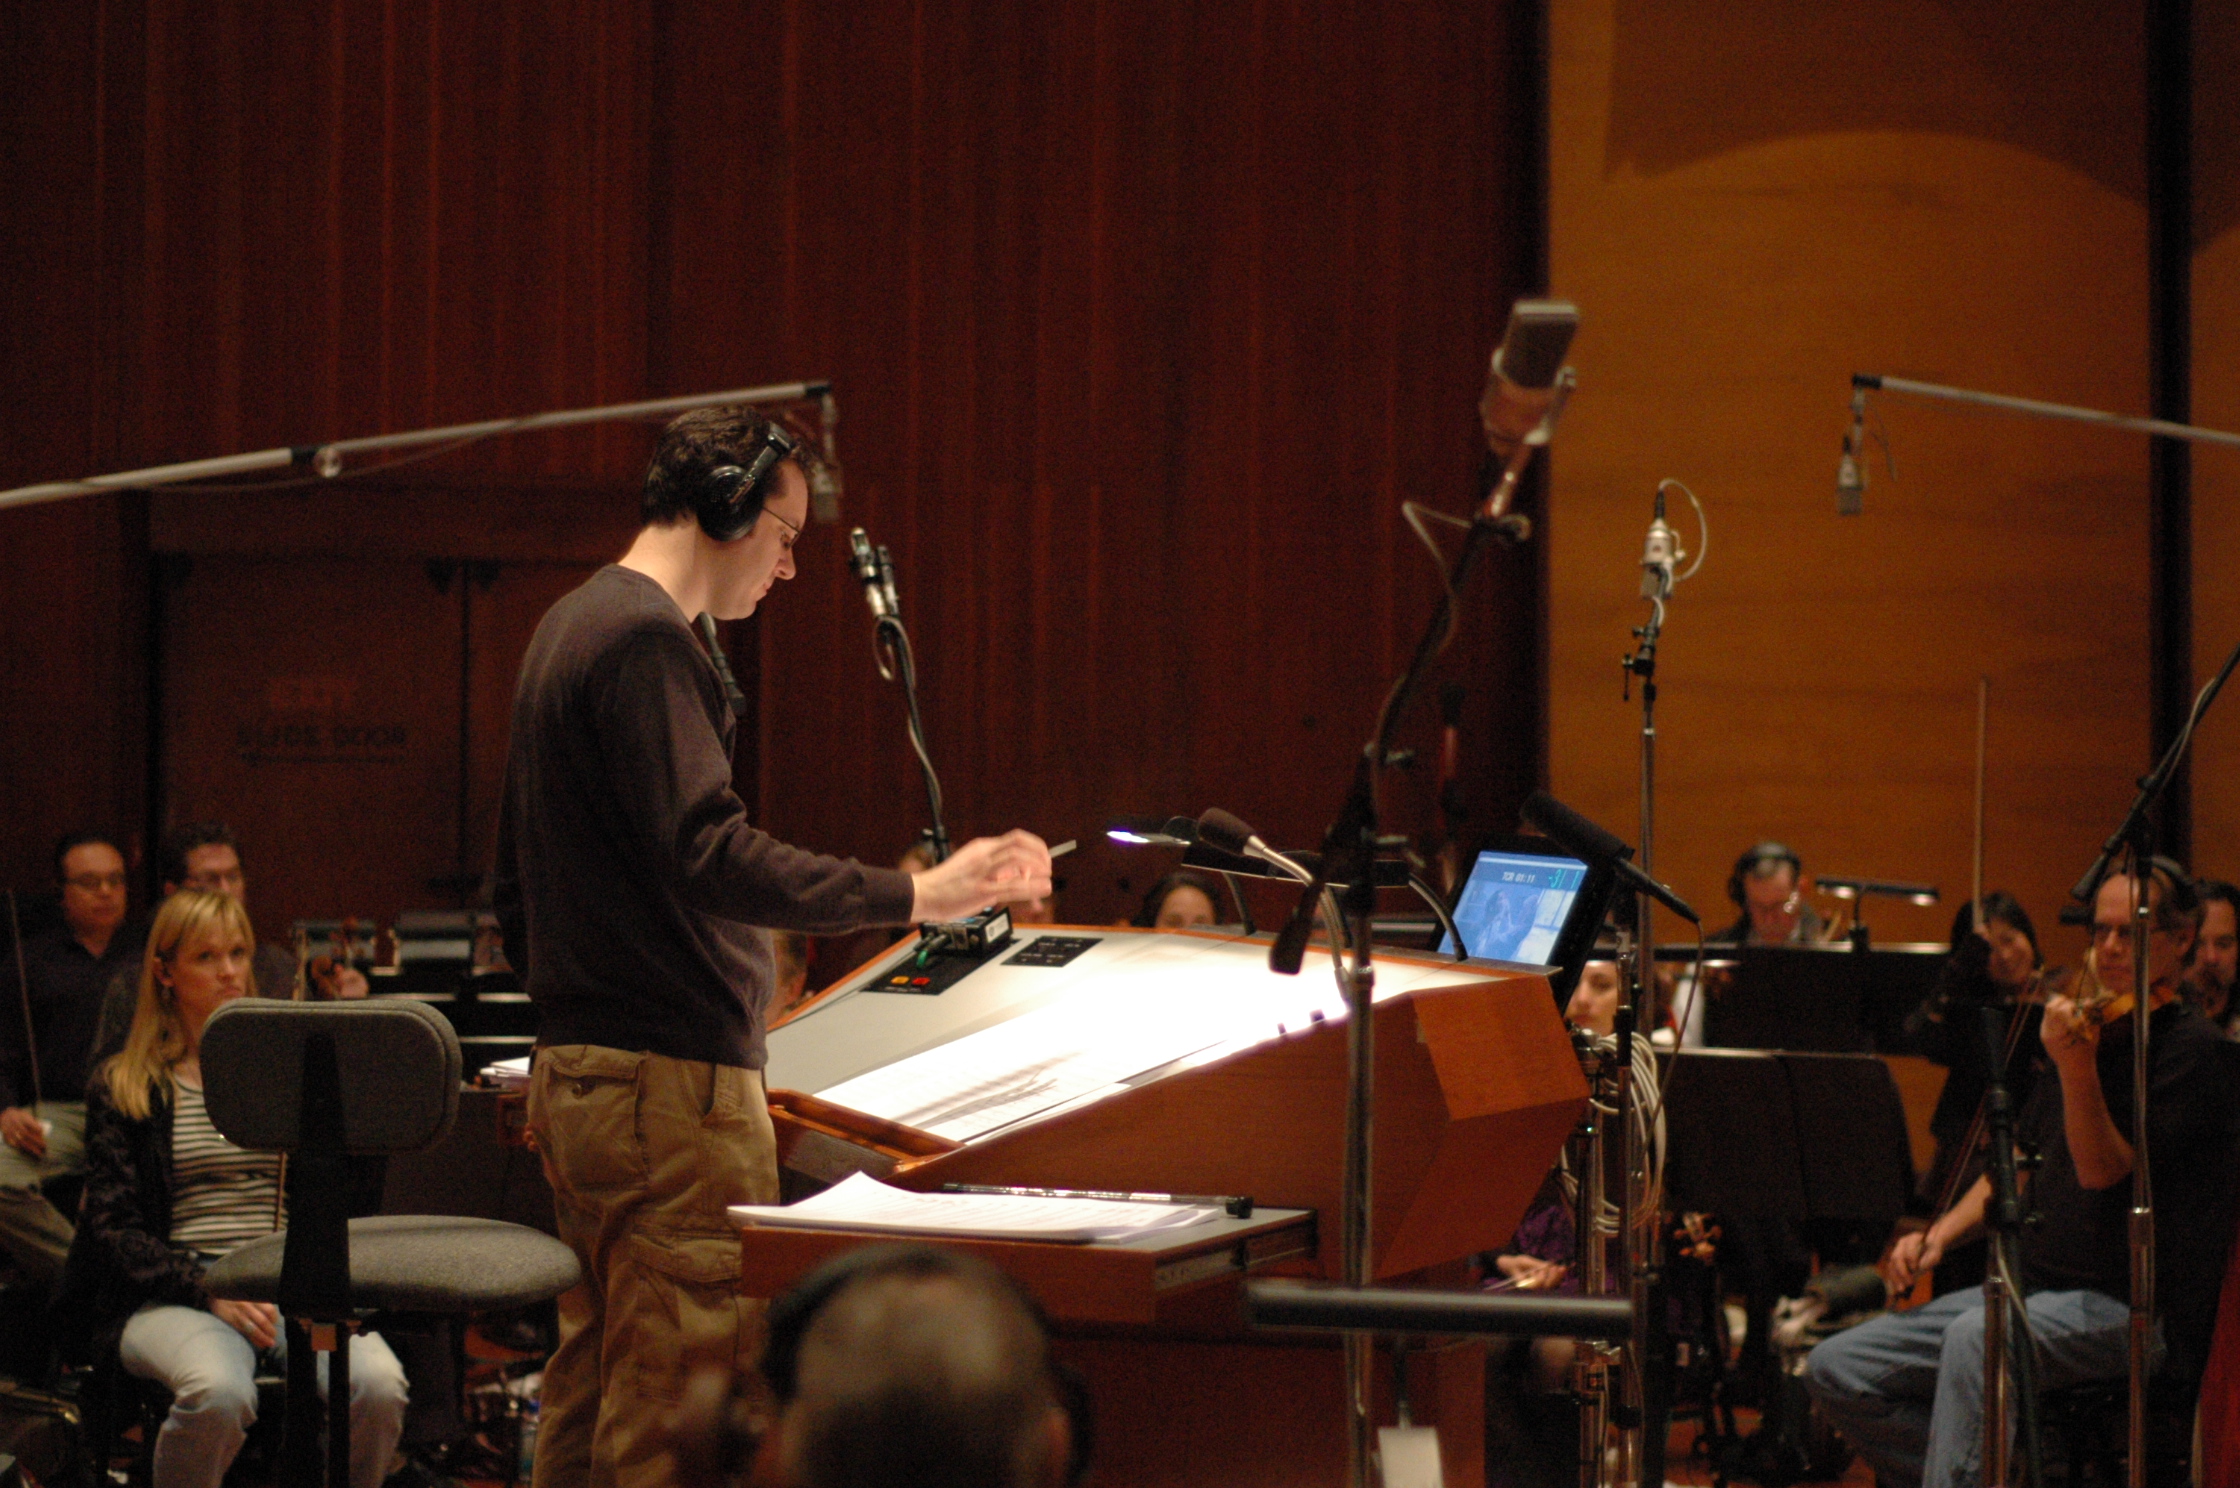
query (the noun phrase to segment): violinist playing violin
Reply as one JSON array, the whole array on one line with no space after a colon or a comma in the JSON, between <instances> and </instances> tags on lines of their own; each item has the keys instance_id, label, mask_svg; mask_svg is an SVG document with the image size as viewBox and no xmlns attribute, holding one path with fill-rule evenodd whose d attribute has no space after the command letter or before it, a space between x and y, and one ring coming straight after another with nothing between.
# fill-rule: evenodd
<instances>
[{"instance_id":1,"label":"violinist playing violin","mask_svg":"<svg viewBox=\"0 0 2240 1488\"><path fill-rule=\"evenodd\" d=\"M2126 1237L2132 1167L2132 920L2137 881L2117 873L2104 880L2093 903L2092 948L2074 986L2046 1001L2040 1038L2049 1062L2017 1124L2017 1142L2041 1155L2024 1197L2037 1219L2020 1237L2021 1278L2040 1390L2127 1374L2129 1264ZM2215 1031L2178 996L2179 979L2198 927L2198 900L2182 872L2157 859L2149 876L2150 1088L2148 1139L2157 1223L2157 1363L2168 1377L2196 1381L2204 1361L2229 1227L2231 1130L2236 1104ZM1875 1468L1882 1484L1973 1485L1979 1481L1983 1435L1982 1294L1963 1289L1909 1311L1889 1313L1824 1341L1809 1357L1805 1383L1829 1420ZM1982 1233L1990 1182L1979 1178L1950 1210L1895 1244L1886 1266L1893 1293L1903 1293L1948 1250Z\"/></svg>"},{"instance_id":2,"label":"violinist playing violin","mask_svg":"<svg viewBox=\"0 0 2240 1488\"><path fill-rule=\"evenodd\" d=\"M2042 1008L2048 992L2061 990L2071 973L2065 969L2046 976L2034 926L2026 910L2012 894L1998 889L1984 895L1979 906L1962 906L1953 922L1952 952L1930 993L1904 1023L1909 1048L1949 1071L1930 1122L1936 1152L1919 1190L1934 1212L1944 1210L1982 1172L1983 1102L1990 1075L1989 1055L1980 1034L1982 1009L2002 1009L2008 1021L2003 1075L2013 1110L2026 1106L2045 1056L2040 1033ZM1936 1294L1982 1283L1984 1266L1981 1246L1950 1250L1936 1269Z\"/></svg>"}]
</instances>

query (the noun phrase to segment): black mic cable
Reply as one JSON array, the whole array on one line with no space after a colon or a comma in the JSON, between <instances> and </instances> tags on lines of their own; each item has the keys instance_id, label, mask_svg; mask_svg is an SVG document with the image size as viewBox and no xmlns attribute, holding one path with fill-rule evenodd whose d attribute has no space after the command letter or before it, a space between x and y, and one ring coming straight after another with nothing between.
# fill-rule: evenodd
<instances>
[{"instance_id":1,"label":"black mic cable","mask_svg":"<svg viewBox=\"0 0 2240 1488\"><path fill-rule=\"evenodd\" d=\"M714 618L711 614L704 612L697 617L696 625L717 673L734 717L743 719L747 710L747 700L734 675L719 636Z\"/></svg>"}]
</instances>

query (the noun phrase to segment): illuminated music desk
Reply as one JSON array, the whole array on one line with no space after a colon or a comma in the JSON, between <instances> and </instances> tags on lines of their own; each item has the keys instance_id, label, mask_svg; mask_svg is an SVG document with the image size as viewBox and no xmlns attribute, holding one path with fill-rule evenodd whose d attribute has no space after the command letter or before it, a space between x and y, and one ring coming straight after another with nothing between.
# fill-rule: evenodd
<instances>
[{"instance_id":1,"label":"illuminated music desk","mask_svg":"<svg viewBox=\"0 0 2240 1488\"><path fill-rule=\"evenodd\" d=\"M915 1190L952 1182L1252 1196L1265 1209L1312 1211L1319 1224L1281 1215L1259 1244L1202 1247L1196 1267L1150 1264L1118 1247L973 1245L1032 1290L1059 1328L1058 1350L1088 1377L1099 1413L1097 1479L1106 1485L1343 1483L1345 1467L1341 1353L1332 1338L1247 1332L1237 1302L1246 1273L1336 1277L1345 1095L1344 1005L1325 955L1293 979L1266 970L1266 941L1207 934L1052 926L1025 933L943 991L916 990L915 943L906 942L800 1009L770 1034L766 1081L788 1183L829 1184L857 1170ZM1380 957L1377 967L1372 1275L1460 1286L1468 1256L1506 1243L1582 1110L1585 1084L1544 978L1413 956ZM1440 1426L1448 1483L1482 1483L1483 1346L1461 1343L1411 1354L1415 1419ZM862 1236L749 1228L743 1235L743 1289L769 1296L833 1251L872 1241Z\"/></svg>"}]
</instances>

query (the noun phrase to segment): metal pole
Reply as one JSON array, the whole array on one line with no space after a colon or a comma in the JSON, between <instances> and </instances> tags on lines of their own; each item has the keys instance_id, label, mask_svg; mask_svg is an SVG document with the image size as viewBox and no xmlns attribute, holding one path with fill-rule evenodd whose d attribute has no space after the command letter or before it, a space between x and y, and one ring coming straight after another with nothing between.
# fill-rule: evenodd
<instances>
[{"instance_id":1,"label":"metal pole","mask_svg":"<svg viewBox=\"0 0 2240 1488\"><path fill-rule=\"evenodd\" d=\"M2091 424L2107 428L2240 448L2240 434L2159 419L2134 417L2074 406L2008 396L1876 374L1853 373L1853 387L1904 394L2025 415Z\"/></svg>"},{"instance_id":2,"label":"metal pole","mask_svg":"<svg viewBox=\"0 0 2240 1488\"><path fill-rule=\"evenodd\" d=\"M1353 913L1353 959L1343 983L1348 1009L1347 1057L1348 1094L1343 1172L1343 1261L1347 1286L1365 1288L1371 1279L1374 1035L1372 1011L1374 980L1370 946L1374 901L1373 851L1349 891ZM1355 1332L1346 1335L1346 1386L1350 1419L1349 1461L1354 1488L1371 1488L1374 1453L1374 1423L1370 1407L1374 1339L1369 1333Z\"/></svg>"},{"instance_id":3,"label":"metal pole","mask_svg":"<svg viewBox=\"0 0 2240 1488\"><path fill-rule=\"evenodd\" d=\"M706 406L783 404L809 401L828 396L831 384L825 379L483 421L313 445L291 446L0 491L0 509L113 491L136 490L307 465L326 477L340 475L346 456L452 442L463 443L498 435L616 420L661 417Z\"/></svg>"},{"instance_id":4,"label":"metal pole","mask_svg":"<svg viewBox=\"0 0 2240 1488\"><path fill-rule=\"evenodd\" d=\"M2133 901L2133 1037L2132 1207L2129 1217L2131 1288L2128 1345L2128 1481L2131 1488L2146 1488L2146 1400L2153 1331L2155 1222L2147 1140L2150 1021L2149 945L2152 871L2151 853L2141 846L2134 849L2131 878ZM2141 834L2149 830L2142 817Z\"/></svg>"},{"instance_id":5,"label":"metal pole","mask_svg":"<svg viewBox=\"0 0 2240 1488\"><path fill-rule=\"evenodd\" d=\"M1578 1143L1582 1154L1574 1228L1582 1295L1600 1297L1606 1286L1605 1258L1598 1228L1604 1193L1604 1147L1602 1122L1596 1099L1589 1098ZM1574 1360L1573 1391L1579 1402L1578 1469L1580 1488L1601 1488L1608 1417L1608 1344L1580 1340ZM1589 1088L1593 1098L1602 1095L1602 1071L1597 1058L1589 1058Z\"/></svg>"},{"instance_id":6,"label":"metal pole","mask_svg":"<svg viewBox=\"0 0 2240 1488\"><path fill-rule=\"evenodd\" d=\"M2009 1488L2008 1375L2006 1362L2008 1313L2008 1296L2001 1271L1999 1247L2005 1244L2004 1234L1994 1233L1989 1240L1993 1255L1983 1282L1983 1403L1982 1482L1985 1488Z\"/></svg>"}]
</instances>

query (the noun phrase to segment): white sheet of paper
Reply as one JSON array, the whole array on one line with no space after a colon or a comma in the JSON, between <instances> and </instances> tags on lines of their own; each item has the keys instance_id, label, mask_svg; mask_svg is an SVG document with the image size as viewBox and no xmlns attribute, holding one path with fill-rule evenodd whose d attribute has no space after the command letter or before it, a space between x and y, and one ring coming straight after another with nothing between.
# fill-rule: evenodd
<instances>
[{"instance_id":1,"label":"white sheet of paper","mask_svg":"<svg viewBox=\"0 0 2240 1488\"><path fill-rule=\"evenodd\" d=\"M843 1229L887 1233L925 1234L1070 1243L1120 1240L1197 1224L1222 1216L1218 1207L1026 1196L923 1193L897 1189L859 1172L826 1191L788 1206L731 1205L728 1212L736 1223L785 1228Z\"/></svg>"},{"instance_id":2,"label":"white sheet of paper","mask_svg":"<svg viewBox=\"0 0 2240 1488\"><path fill-rule=\"evenodd\" d=\"M1378 1433L1382 1488L1443 1488L1443 1473L1435 1427L1381 1427Z\"/></svg>"}]
</instances>

